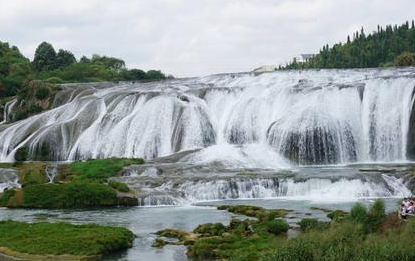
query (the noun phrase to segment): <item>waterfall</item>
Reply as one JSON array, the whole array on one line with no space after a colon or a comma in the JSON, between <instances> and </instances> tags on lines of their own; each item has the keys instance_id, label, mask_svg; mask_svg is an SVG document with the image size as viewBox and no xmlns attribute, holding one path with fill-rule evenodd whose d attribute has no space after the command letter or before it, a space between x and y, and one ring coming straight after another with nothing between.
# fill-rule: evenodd
<instances>
[{"instance_id":1,"label":"waterfall","mask_svg":"<svg viewBox=\"0 0 415 261\"><path fill-rule=\"evenodd\" d=\"M11 169L8 169L0 168L0 192L1 194L4 190L12 188L19 188L20 186L19 182L19 178L15 171Z\"/></svg>"},{"instance_id":2,"label":"waterfall","mask_svg":"<svg viewBox=\"0 0 415 261\"><path fill-rule=\"evenodd\" d=\"M243 161L245 156L267 151L267 156L261 162L267 167L284 167L291 164L299 165L344 164L355 162L389 162L406 161L409 121L411 114L415 81L415 68L400 69L326 70L286 71L255 75L247 73L215 75L197 78L178 79L148 83L124 83L108 87L96 87L92 85L78 85L80 91L72 92L69 98L60 98L56 108L10 125L0 129L0 161L13 161L16 150L27 149L31 159L37 159L41 154L51 160L67 160L114 157L140 157L151 159L186 150L205 148L208 155L220 155L225 160L236 155L231 148L228 155L220 149L232 146L241 150L236 162ZM261 155L257 154L258 162Z\"/></svg>"},{"instance_id":3,"label":"waterfall","mask_svg":"<svg viewBox=\"0 0 415 261\"><path fill-rule=\"evenodd\" d=\"M201 180L194 181L190 180L178 183L173 181L169 181L157 187L151 189L141 190L138 193L141 205L178 205L189 204L207 201L237 199L255 199L274 198L328 201L355 200L361 198L396 197L405 197L412 194L404 185L401 180L390 176L383 175L376 180L352 179L342 178L332 180L328 178L312 178L304 180L298 180L291 178L239 178L223 179Z\"/></svg>"},{"instance_id":4,"label":"waterfall","mask_svg":"<svg viewBox=\"0 0 415 261\"><path fill-rule=\"evenodd\" d=\"M46 176L48 179L48 183L53 183L54 181L55 176L56 178L57 172L57 164L55 164L51 166L46 166L45 171Z\"/></svg>"},{"instance_id":5,"label":"waterfall","mask_svg":"<svg viewBox=\"0 0 415 261\"><path fill-rule=\"evenodd\" d=\"M3 112L3 121L0 122L0 124L6 123L6 122L10 120L10 114L17 102L17 99L13 99L9 101L4 105Z\"/></svg>"}]
</instances>

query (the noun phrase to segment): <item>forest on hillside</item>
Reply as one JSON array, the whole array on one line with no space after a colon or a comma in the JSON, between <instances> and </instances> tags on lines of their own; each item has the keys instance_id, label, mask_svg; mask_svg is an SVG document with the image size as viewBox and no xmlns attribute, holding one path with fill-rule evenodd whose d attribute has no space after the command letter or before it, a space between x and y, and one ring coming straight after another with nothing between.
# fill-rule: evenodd
<instances>
[{"instance_id":1,"label":"forest on hillside","mask_svg":"<svg viewBox=\"0 0 415 261\"><path fill-rule=\"evenodd\" d=\"M327 44L311 59L306 62L299 62L295 59L291 62L284 66L280 66L280 69L296 69L329 68L365 68L415 65L415 25L413 19L410 24L408 21L401 25L388 25L385 27L378 25L376 31L366 34L363 28L359 31L356 31L351 37L347 36L346 43L339 43L335 44L331 47Z\"/></svg>"},{"instance_id":2,"label":"forest on hillside","mask_svg":"<svg viewBox=\"0 0 415 261\"><path fill-rule=\"evenodd\" d=\"M10 46L8 43L0 41L0 98L14 96L27 90L33 80L39 80L53 84L73 82L89 82L112 81L160 80L168 77L159 70L150 70L146 72L139 69L127 69L124 61L118 58L111 57L94 54L89 58L83 55L78 61L71 51L60 49L56 52L54 48L50 43L42 42L37 48L35 52L33 62L23 56L16 46Z\"/></svg>"}]
</instances>

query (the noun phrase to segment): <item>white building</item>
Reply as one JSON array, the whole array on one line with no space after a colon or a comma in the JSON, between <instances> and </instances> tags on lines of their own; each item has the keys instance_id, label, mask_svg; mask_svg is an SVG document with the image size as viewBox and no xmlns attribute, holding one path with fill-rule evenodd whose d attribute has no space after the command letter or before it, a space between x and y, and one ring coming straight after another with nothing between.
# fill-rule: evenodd
<instances>
[{"instance_id":1,"label":"white building","mask_svg":"<svg viewBox=\"0 0 415 261\"><path fill-rule=\"evenodd\" d=\"M315 54L301 54L299 55L294 57L295 60L296 58L296 62L302 63L310 61L313 57L314 59Z\"/></svg>"}]
</instances>

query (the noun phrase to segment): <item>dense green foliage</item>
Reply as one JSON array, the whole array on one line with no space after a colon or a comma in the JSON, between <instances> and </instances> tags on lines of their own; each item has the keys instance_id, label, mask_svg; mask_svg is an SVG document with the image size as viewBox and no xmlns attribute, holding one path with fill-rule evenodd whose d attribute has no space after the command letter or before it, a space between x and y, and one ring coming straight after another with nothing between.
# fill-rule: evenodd
<instances>
[{"instance_id":1,"label":"dense green foliage","mask_svg":"<svg viewBox=\"0 0 415 261\"><path fill-rule=\"evenodd\" d=\"M166 79L166 75L157 70L150 70L147 72L137 69L129 69L125 67L125 61L114 57L102 56L95 54L90 58L83 56L78 62L71 51L60 49L57 53L51 44L43 41L37 48L32 62L21 54L17 47L11 46L7 43L0 42L0 98L12 96L19 94L20 90L26 88L32 79L43 80L52 83L80 82L117 81L156 80ZM39 97L48 97L46 95Z\"/></svg>"},{"instance_id":2,"label":"dense green foliage","mask_svg":"<svg viewBox=\"0 0 415 261\"><path fill-rule=\"evenodd\" d=\"M78 255L76 256L100 255L131 247L135 236L132 232L125 228L104 226L100 226L95 224L75 225L67 223L28 223L13 221L0 221L0 247L6 247L14 251L22 253L44 255Z\"/></svg>"},{"instance_id":3,"label":"dense green foliage","mask_svg":"<svg viewBox=\"0 0 415 261\"><path fill-rule=\"evenodd\" d=\"M33 63L34 69L38 71L45 71L52 70L57 68L57 57L56 52L51 44L46 42L42 42L37 48L35 52Z\"/></svg>"},{"instance_id":4,"label":"dense green foliage","mask_svg":"<svg viewBox=\"0 0 415 261\"><path fill-rule=\"evenodd\" d=\"M16 95L21 87L25 79L27 78L31 71L31 66L30 61L21 54L17 47L11 46L7 43L0 42L0 97L6 97Z\"/></svg>"},{"instance_id":5,"label":"dense green foliage","mask_svg":"<svg viewBox=\"0 0 415 261\"><path fill-rule=\"evenodd\" d=\"M31 208L74 208L104 206L115 206L118 204L116 191L104 184L84 182L73 182L65 184L42 184L23 187L23 203L22 207Z\"/></svg>"},{"instance_id":6,"label":"dense green foliage","mask_svg":"<svg viewBox=\"0 0 415 261\"><path fill-rule=\"evenodd\" d=\"M289 64L285 66L285 69L312 68L365 68L370 67L399 66L408 66L415 65L414 52L415 54L415 31L414 22L412 21L411 26L408 21L400 26L396 26L389 25L384 28L378 25L378 30L367 35L362 28L360 32L354 33L352 40L348 35L346 43L339 43L335 44L331 47L325 45L316 56L309 61L304 63L300 63L295 60Z\"/></svg>"}]
</instances>

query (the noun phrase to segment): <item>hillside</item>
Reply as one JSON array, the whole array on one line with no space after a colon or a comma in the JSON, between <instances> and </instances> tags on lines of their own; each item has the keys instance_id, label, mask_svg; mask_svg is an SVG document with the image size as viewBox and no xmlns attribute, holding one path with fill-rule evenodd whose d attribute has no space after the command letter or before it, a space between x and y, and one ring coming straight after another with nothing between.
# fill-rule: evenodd
<instances>
[{"instance_id":1,"label":"hillside","mask_svg":"<svg viewBox=\"0 0 415 261\"><path fill-rule=\"evenodd\" d=\"M2 98L18 95L22 95L30 89L30 82L34 80L42 80L51 83L86 82L117 81L158 80L165 79L167 76L158 70L150 70L146 72L139 69L132 69L126 68L124 60L116 58L94 54L90 58L82 56L78 61L70 51L61 49L56 52L54 48L50 43L42 42L37 48L32 61L22 55L16 46L11 46L7 43L0 41L0 107L6 99Z\"/></svg>"},{"instance_id":2,"label":"hillside","mask_svg":"<svg viewBox=\"0 0 415 261\"><path fill-rule=\"evenodd\" d=\"M327 43L314 58L307 62L303 63L298 62L294 60L281 69L289 69L328 68L358 68L400 66L408 66L415 65L415 25L413 20L411 23L407 22L399 26L395 25L389 25L385 27L378 26L376 31L366 34L363 28L359 31L355 32L352 37L348 36L346 43L340 43L334 44L331 48Z\"/></svg>"}]
</instances>

